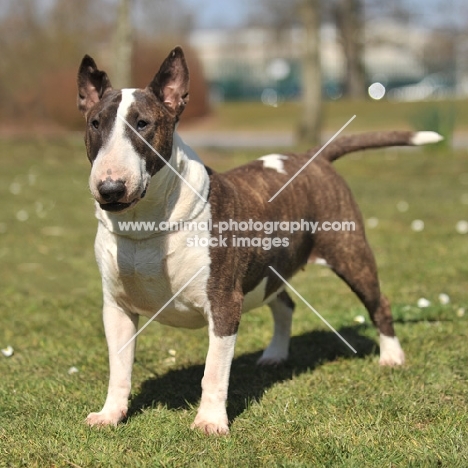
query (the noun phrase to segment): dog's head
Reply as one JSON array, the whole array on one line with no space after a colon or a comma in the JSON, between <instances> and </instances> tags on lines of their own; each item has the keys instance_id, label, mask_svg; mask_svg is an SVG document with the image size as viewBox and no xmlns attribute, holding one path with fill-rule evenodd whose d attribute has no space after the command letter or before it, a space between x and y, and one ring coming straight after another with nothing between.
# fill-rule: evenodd
<instances>
[{"instance_id":1,"label":"dog's head","mask_svg":"<svg viewBox=\"0 0 468 468\"><path fill-rule=\"evenodd\" d=\"M178 46L170 53L149 85L143 89L113 89L106 73L99 70L91 57L84 56L78 74L78 107L86 119L86 130L85 139L88 157L92 165L90 180L90 188L93 196L104 210L118 212L129 209L137 204L145 195L152 176L158 172L171 157L174 130L177 122L188 101L189 73L182 49Z\"/></svg>"}]
</instances>

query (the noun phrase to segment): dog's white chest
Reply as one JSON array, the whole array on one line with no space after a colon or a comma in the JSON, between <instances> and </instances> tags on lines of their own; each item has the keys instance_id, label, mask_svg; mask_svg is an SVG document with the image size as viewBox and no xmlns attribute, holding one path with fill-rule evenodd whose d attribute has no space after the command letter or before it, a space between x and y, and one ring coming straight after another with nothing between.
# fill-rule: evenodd
<instances>
[{"instance_id":1,"label":"dog's white chest","mask_svg":"<svg viewBox=\"0 0 468 468\"><path fill-rule=\"evenodd\" d=\"M198 328L206 325L206 314L210 311L206 285L208 280L210 259L207 248L199 247L187 248L187 238L195 234L191 232L180 231L143 240L137 240L112 234L100 224L96 240L96 255L103 281L104 300L115 302L118 306L136 313L150 317L162 309L155 320L164 324L177 327ZM199 237L206 234L198 233Z\"/></svg>"}]
</instances>

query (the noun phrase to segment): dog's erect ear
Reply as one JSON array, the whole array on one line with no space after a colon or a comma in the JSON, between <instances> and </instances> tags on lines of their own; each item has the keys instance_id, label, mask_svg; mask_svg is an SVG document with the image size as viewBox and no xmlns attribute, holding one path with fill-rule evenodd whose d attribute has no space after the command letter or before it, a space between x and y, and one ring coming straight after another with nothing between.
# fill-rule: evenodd
<instances>
[{"instance_id":1,"label":"dog's erect ear","mask_svg":"<svg viewBox=\"0 0 468 468\"><path fill-rule=\"evenodd\" d=\"M78 73L78 108L84 115L99 101L107 90L111 88L111 83L106 73L98 69L94 60L90 56L85 55L81 63Z\"/></svg>"},{"instance_id":2,"label":"dog's erect ear","mask_svg":"<svg viewBox=\"0 0 468 468\"><path fill-rule=\"evenodd\" d=\"M178 117L184 109L188 101L189 83L189 72L182 49L176 46L162 64L159 70L148 87L154 92L154 93L166 106L174 111Z\"/></svg>"}]
</instances>

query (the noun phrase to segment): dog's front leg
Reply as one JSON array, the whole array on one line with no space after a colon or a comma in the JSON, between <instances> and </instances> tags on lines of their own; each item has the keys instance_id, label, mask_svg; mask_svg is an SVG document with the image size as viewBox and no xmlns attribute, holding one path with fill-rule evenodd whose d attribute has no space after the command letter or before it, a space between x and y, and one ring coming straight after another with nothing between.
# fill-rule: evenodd
<instances>
[{"instance_id":1,"label":"dog's front leg","mask_svg":"<svg viewBox=\"0 0 468 468\"><path fill-rule=\"evenodd\" d=\"M212 296L211 309L208 315L208 330L210 342L206 358L205 371L202 381L202 395L196 418L191 428L198 428L206 434L229 434L229 429L226 408L226 402L229 383L229 376L239 325L242 307L243 296L239 293L224 293L218 292Z\"/></svg>"},{"instance_id":2,"label":"dog's front leg","mask_svg":"<svg viewBox=\"0 0 468 468\"><path fill-rule=\"evenodd\" d=\"M107 397L104 405L101 411L97 413L90 413L85 422L90 425L116 425L126 416L128 407L128 400L131 389L131 378L134 356L136 340L134 338L119 354L119 351L127 342L133 338L137 330L138 320L138 315L129 313L116 306L104 305L103 314L104 327L108 346L109 356L110 376Z\"/></svg>"},{"instance_id":3,"label":"dog's front leg","mask_svg":"<svg viewBox=\"0 0 468 468\"><path fill-rule=\"evenodd\" d=\"M228 419L226 409L226 402L228 390L230 370L233 357L237 333L225 336L216 336L215 327L210 322L209 331L209 347L205 367L204 376L202 380L202 395L199 409L194 422L191 427L200 429L207 434L229 434Z\"/></svg>"}]
</instances>

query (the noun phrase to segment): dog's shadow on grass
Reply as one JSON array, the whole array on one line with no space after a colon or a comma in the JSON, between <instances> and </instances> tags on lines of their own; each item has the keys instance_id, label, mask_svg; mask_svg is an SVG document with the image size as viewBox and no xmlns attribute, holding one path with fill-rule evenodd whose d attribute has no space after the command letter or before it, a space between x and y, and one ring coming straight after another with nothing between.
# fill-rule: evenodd
<instances>
[{"instance_id":1,"label":"dog's shadow on grass","mask_svg":"<svg viewBox=\"0 0 468 468\"><path fill-rule=\"evenodd\" d=\"M362 326L340 328L339 333L356 349L357 354L353 353L334 333L326 331L313 331L291 338L289 359L286 363L278 366L257 366L256 361L262 355L261 351L245 354L235 358L232 364L227 408L229 420L232 421L246 409L250 402L260 400L265 391L276 383L291 379L299 374L310 371L327 362L331 362L341 358L360 358L374 354L379 350L376 342L360 334L359 330ZM133 417L145 408L161 404L170 409L187 409L199 402L201 395L201 381L204 370L204 363L179 369L170 370L163 375L144 381L138 393L132 397L128 413L129 418Z\"/></svg>"}]
</instances>

